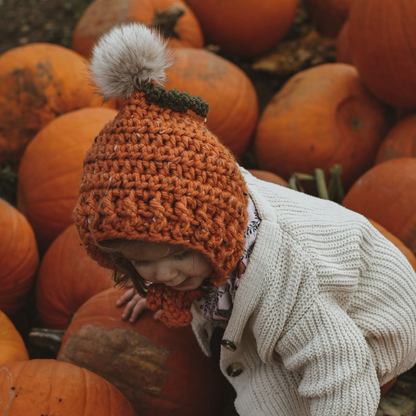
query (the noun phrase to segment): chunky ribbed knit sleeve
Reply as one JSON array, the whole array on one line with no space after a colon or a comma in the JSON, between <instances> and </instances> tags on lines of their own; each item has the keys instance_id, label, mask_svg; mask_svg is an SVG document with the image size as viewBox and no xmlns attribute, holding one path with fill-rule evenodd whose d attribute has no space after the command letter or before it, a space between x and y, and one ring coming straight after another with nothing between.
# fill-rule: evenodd
<instances>
[{"instance_id":1,"label":"chunky ribbed knit sleeve","mask_svg":"<svg viewBox=\"0 0 416 416\"><path fill-rule=\"evenodd\" d=\"M281 357L286 368L291 371L301 372L302 380L298 388L300 395L309 398L311 405L310 410L312 415L317 416L331 415L336 416L374 416L377 410L380 394L379 384L376 372L367 343L360 330L343 309L338 306L328 295L319 295L310 309L284 337L277 344L276 351Z\"/></svg>"},{"instance_id":2,"label":"chunky ribbed knit sleeve","mask_svg":"<svg viewBox=\"0 0 416 416\"><path fill-rule=\"evenodd\" d=\"M245 173L248 191L254 202L261 221L253 251L237 293L233 311L224 334L225 345L233 345L232 350L221 348L221 369L237 392L235 407L241 416L375 416L380 396L380 386L412 367L416 362L416 274L402 253L373 227L366 218L337 204L258 180ZM199 325L199 337L203 340L203 326Z\"/></svg>"}]
</instances>

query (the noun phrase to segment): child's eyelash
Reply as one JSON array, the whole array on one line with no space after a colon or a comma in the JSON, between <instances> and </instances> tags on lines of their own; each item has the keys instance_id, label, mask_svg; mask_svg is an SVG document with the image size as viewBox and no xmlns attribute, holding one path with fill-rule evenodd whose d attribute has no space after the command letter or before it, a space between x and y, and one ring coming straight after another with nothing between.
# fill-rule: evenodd
<instances>
[{"instance_id":1,"label":"child's eyelash","mask_svg":"<svg viewBox=\"0 0 416 416\"><path fill-rule=\"evenodd\" d=\"M180 253L173 256L176 259L180 260L186 257L191 254L191 251L184 251Z\"/></svg>"},{"instance_id":2,"label":"child's eyelash","mask_svg":"<svg viewBox=\"0 0 416 416\"><path fill-rule=\"evenodd\" d=\"M133 265L137 267L145 265L149 263L150 262L143 261L139 261L133 260L131 261Z\"/></svg>"},{"instance_id":3,"label":"child's eyelash","mask_svg":"<svg viewBox=\"0 0 416 416\"><path fill-rule=\"evenodd\" d=\"M183 251L183 252L173 255L172 257L177 260L181 260L190 255L191 253L191 251ZM131 260L132 264L136 267L144 266L150 263L151 262L145 261L143 261Z\"/></svg>"}]
</instances>

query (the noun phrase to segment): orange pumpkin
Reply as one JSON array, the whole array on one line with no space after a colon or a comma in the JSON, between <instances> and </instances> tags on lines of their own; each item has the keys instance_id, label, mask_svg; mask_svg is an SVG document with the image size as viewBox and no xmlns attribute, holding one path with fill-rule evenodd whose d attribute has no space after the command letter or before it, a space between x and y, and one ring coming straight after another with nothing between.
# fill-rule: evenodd
<instances>
[{"instance_id":1,"label":"orange pumpkin","mask_svg":"<svg viewBox=\"0 0 416 416\"><path fill-rule=\"evenodd\" d=\"M349 26L348 20L343 26L340 31L337 38L336 45L336 61L340 63L352 64L352 55L350 46L349 41L349 36L348 32Z\"/></svg>"},{"instance_id":2,"label":"orange pumpkin","mask_svg":"<svg viewBox=\"0 0 416 416\"><path fill-rule=\"evenodd\" d=\"M108 0L94 0L87 8L75 27L72 40L72 48L79 53L86 57L90 56L93 47L100 36L116 25L130 21L137 21L149 25L154 21L158 13L164 12L175 7L182 9L183 15L176 17L176 24L174 20L170 19L169 23L159 27L162 33L168 40L171 47L190 47L203 48L204 42L202 31L198 21L189 7L181 0L124 0L120 1Z\"/></svg>"},{"instance_id":3,"label":"orange pumpkin","mask_svg":"<svg viewBox=\"0 0 416 416\"><path fill-rule=\"evenodd\" d=\"M416 158L416 115L414 114L405 118L399 122L392 128L383 141L378 151L375 163L378 163L395 158L406 157L412 157Z\"/></svg>"},{"instance_id":4,"label":"orange pumpkin","mask_svg":"<svg viewBox=\"0 0 416 416\"><path fill-rule=\"evenodd\" d=\"M342 178L345 190L363 173L372 166L379 145L390 126L387 121L388 109L367 91L354 67L346 64L335 63L322 65L297 73L281 88L266 107L261 117L254 142L257 159L261 169L272 171L286 180L295 172L314 174L315 168L322 168L328 174L329 169L338 163L343 169Z\"/></svg>"},{"instance_id":5,"label":"orange pumpkin","mask_svg":"<svg viewBox=\"0 0 416 416\"><path fill-rule=\"evenodd\" d=\"M259 179L269 182L273 183L287 187L289 186L288 182L286 181L282 178L275 174L271 172L260 170L252 169L248 169L251 174Z\"/></svg>"},{"instance_id":6,"label":"orange pumpkin","mask_svg":"<svg viewBox=\"0 0 416 416\"><path fill-rule=\"evenodd\" d=\"M354 0L304 0L305 8L312 19L314 27L316 28L318 32L325 36L335 38L337 36L348 17L349 10Z\"/></svg>"},{"instance_id":7,"label":"orange pumpkin","mask_svg":"<svg viewBox=\"0 0 416 416\"><path fill-rule=\"evenodd\" d=\"M26 149L19 168L18 191L18 209L26 215L34 230L40 248L43 252L57 236L72 223L72 212L78 198L78 189L82 174L83 160L94 139L107 122L116 116L117 111L103 108L85 108L62 115L55 119L39 132Z\"/></svg>"},{"instance_id":8,"label":"orange pumpkin","mask_svg":"<svg viewBox=\"0 0 416 416\"><path fill-rule=\"evenodd\" d=\"M77 416L81 415L90 416L96 415L105 416L136 416L135 412L131 405L118 389L100 376L89 371L71 364L47 359L36 359L27 361L18 361L7 364L0 369L0 415L17 416L23 415L28 416L54 415Z\"/></svg>"},{"instance_id":9,"label":"orange pumpkin","mask_svg":"<svg viewBox=\"0 0 416 416\"><path fill-rule=\"evenodd\" d=\"M218 44L223 51L239 56L245 57L258 55L267 51L279 42L284 36L292 24L300 0L262 0L258 1L248 0L185 0L194 12L202 27L204 35L209 43Z\"/></svg>"},{"instance_id":10,"label":"orange pumpkin","mask_svg":"<svg viewBox=\"0 0 416 416\"><path fill-rule=\"evenodd\" d=\"M397 379L397 377L394 377L394 378L382 386L381 385L380 391L381 395L383 395L387 393L393 385Z\"/></svg>"},{"instance_id":11,"label":"orange pumpkin","mask_svg":"<svg viewBox=\"0 0 416 416\"><path fill-rule=\"evenodd\" d=\"M94 295L113 286L110 271L101 267L88 256L82 244L75 225L71 225L61 234L57 238L48 249L42 261L38 274L36 286L36 299L38 315L43 326L52 329L66 329L72 317L81 305Z\"/></svg>"},{"instance_id":12,"label":"orange pumpkin","mask_svg":"<svg viewBox=\"0 0 416 416\"><path fill-rule=\"evenodd\" d=\"M393 1L389 0L355 0L350 10L349 23L349 39L352 51L354 64L357 68L364 82L373 93L382 100L391 105L406 108L416 108L416 56L414 52L416 48L416 2L412 0Z\"/></svg>"},{"instance_id":13,"label":"orange pumpkin","mask_svg":"<svg viewBox=\"0 0 416 416\"><path fill-rule=\"evenodd\" d=\"M416 257L410 249L403 244L403 242L396 237L391 233L389 232L382 226L376 222L370 219L369 218L370 223L385 237L390 241L402 252L413 268L416 272Z\"/></svg>"},{"instance_id":14,"label":"orange pumpkin","mask_svg":"<svg viewBox=\"0 0 416 416\"><path fill-rule=\"evenodd\" d=\"M29 358L25 345L21 336L12 323L8 317L0 309L0 367L11 361L19 361L28 360Z\"/></svg>"},{"instance_id":15,"label":"orange pumpkin","mask_svg":"<svg viewBox=\"0 0 416 416\"><path fill-rule=\"evenodd\" d=\"M210 108L207 119L207 124L209 128L226 146L230 148L237 157L242 157L248 146L258 118L258 104L256 92L252 83L245 73L238 67L227 60L207 50L199 49L182 48L175 51L176 61L166 72L168 80L166 89L176 88L180 91L186 91L190 94L199 96L210 104Z\"/></svg>"},{"instance_id":16,"label":"orange pumpkin","mask_svg":"<svg viewBox=\"0 0 416 416\"><path fill-rule=\"evenodd\" d=\"M58 360L69 362L88 369L102 376L119 388L131 402L140 416L160 416L177 414L183 416L210 416L218 413L224 387L222 375L211 358L205 356L198 345L191 328L170 329L154 321L152 312L146 311L141 315L136 323L132 324L121 319L122 309L116 307L115 302L120 296L120 291L116 289L109 289L92 297L78 310L64 336Z\"/></svg>"},{"instance_id":17,"label":"orange pumpkin","mask_svg":"<svg viewBox=\"0 0 416 416\"><path fill-rule=\"evenodd\" d=\"M83 57L72 51L58 45L50 44L35 43L9 50L0 56L0 162L7 161L16 168L24 150L31 139L47 124L61 114L84 107L101 105L101 99L94 94L94 90L87 78L86 62Z\"/></svg>"},{"instance_id":18,"label":"orange pumpkin","mask_svg":"<svg viewBox=\"0 0 416 416\"><path fill-rule=\"evenodd\" d=\"M375 221L384 227L416 254L416 191L416 158L400 158L386 161L375 166L361 176L348 192L343 201L343 206L359 213Z\"/></svg>"},{"instance_id":19,"label":"orange pumpkin","mask_svg":"<svg viewBox=\"0 0 416 416\"><path fill-rule=\"evenodd\" d=\"M0 309L10 316L14 316L19 311L23 308L34 282L35 275L39 261L37 246L34 233L26 218L16 209L11 205L2 199L0 199L0 294Z\"/></svg>"}]
</instances>

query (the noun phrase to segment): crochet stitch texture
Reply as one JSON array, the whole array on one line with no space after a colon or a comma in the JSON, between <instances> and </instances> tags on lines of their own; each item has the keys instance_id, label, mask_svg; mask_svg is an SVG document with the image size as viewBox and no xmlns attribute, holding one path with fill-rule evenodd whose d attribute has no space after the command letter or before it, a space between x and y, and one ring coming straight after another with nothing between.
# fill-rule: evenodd
<instances>
[{"instance_id":1,"label":"crochet stitch texture","mask_svg":"<svg viewBox=\"0 0 416 416\"><path fill-rule=\"evenodd\" d=\"M214 267L213 282L217 285L223 284L238 262L244 247L244 232L246 225L248 196L244 180L233 155L193 114L171 111L147 100L143 92L138 91L125 103L117 116L104 127L86 154L78 201L74 214L74 219L83 242L90 256L105 267L113 268L107 254L96 245L101 241L115 239L138 240L179 244L203 254ZM168 325L174 327L187 325L193 319L189 310L193 300L201 296L200 290L183 293L164 286L151 284L146 300L151 309L164 308L159 318Z\"/></svg>"}]
</instances>

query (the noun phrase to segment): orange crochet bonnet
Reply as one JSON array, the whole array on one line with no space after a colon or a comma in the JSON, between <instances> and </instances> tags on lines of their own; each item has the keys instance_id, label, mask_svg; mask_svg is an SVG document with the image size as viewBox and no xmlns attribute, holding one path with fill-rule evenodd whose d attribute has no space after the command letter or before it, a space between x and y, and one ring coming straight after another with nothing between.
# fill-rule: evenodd
<instances>
[{"instance_id":1,"label":"orange crochet bonnet","mask_svg":"<svg viewBox=\"0 0 416 416\"><path fill-rule=\"evenodd\" d=\"M207 128L202 120L187 110L205 117L209 106L199 98L173 90L167 91L156 85L165 82L165 70L171 63L165 43L157 33L140 24L135 23L115 28L102 38L94 48L90 67L96 84L106 99L124 99L118 115L101 130L85 157L78 202L74 211L74 219L87 252L104 267L114 268L107 253L99 248L99 241L115 239L136 240L177 244L202 253L214 268L212 280L215 285L222 285L236 266L244 248L244 233L246 226L248 197L244 179L232 154ZM190 308L193 301L203 295L200 290L181 292L160 284L149 284L146 300L148 307L153 310L162 309L160 320L170 327L187 326L192 319Z\"/></svg>"}]
</instances>

